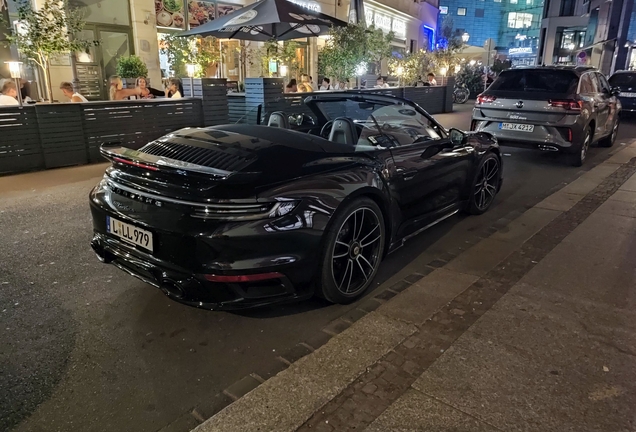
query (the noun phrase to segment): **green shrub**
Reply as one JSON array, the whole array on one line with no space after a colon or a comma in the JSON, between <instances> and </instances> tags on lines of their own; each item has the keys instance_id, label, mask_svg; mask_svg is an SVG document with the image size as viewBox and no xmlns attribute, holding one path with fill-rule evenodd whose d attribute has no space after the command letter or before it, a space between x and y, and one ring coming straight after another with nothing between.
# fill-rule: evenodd
<instances>
[{"instance_id":1,"label":"green shrub","mask_svg":"<svg viewBox=\"0 0 636 432\"><path fill-rule=\"evenodd\" d=\"M143 61L137 56L133 55L129 56L120 57L118 61L117 68L117 74L122 78L130 78L147 77L148 73L147 67Z\"/></svg>"}]
</instances>

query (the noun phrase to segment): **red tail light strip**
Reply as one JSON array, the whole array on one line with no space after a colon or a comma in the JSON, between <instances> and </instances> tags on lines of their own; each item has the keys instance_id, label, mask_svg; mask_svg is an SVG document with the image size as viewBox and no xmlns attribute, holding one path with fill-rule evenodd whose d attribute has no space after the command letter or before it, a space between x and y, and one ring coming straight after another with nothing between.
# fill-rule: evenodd
<instances>
[{"instance_id":1,"label":"red tail light strip","mask_svg":"<svg viewBox=\"0 0 636 432\"><path fill-rule=\"evenodd\" d=\"M284 277L284 275L280 273L276 272L272 272L268 273L243 275L228 276L224 275L204 275L205 279L212 282L229 283L237 283L252 282L275 279L279 279Z\"/></svg>"},{"instance_id":2,"label":"red tail light strip","mask_svg":"<svg viewBox=\"0 0 636 432\"><path fill-rule=\"evenodd\" d=\"M579 111L581 110L583 104L582 101L570 100L549 100L549 105L553 107L563 108L565 109Z\"/></svg>"},{"instance_id":3,"label":"red tail light strip","mask_svg":"<svg viewBox=\"0 0 636 432\"><path fill-rule=\"evenodd\" d=\"M494 102L497 98L496 96L488 95L481 95L481 94L477 96L476 104L479 105L485 103L490 103Z\"/></svg>"},{"instance_id":4,"label":"red tail light strip","mask_svg":"<svg viewBox=\"0 0 636 432\"><path fill-rule=\"evenodd\" d=\"M118 157L112 157L112 160L116 162L141 168L150 170L154 171L158 171L159 169L157 167L134 161Z\"/></svg>"}]
</instances>

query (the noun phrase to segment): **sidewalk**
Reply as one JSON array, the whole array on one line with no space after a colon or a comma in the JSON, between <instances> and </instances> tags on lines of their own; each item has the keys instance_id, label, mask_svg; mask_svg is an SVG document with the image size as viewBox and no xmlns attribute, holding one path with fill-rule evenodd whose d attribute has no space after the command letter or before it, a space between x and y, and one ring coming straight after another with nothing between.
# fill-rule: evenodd
<instances>
[{"instance_id":1,"label":"sidewalk","mask_svg":"<svg viewBox=\"0 0 636 432\"><path fill-rule=\"evenodd\" d=\"M460 255L435 261L391 287L382 304L370 314L350 314L329 342L289 366L196 428L196 432L223 431L493 431L636 431L636 173L636 144L632 144Z\"/></svg>"}]
</instances>

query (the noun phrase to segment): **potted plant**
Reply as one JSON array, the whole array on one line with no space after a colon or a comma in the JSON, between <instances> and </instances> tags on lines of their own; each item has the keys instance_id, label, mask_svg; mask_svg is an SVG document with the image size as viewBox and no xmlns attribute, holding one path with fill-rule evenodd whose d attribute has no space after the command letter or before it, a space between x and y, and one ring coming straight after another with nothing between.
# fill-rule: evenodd
<instances>
[{"instance_id":1,"label":"potted plant","mask_svg":"<svg viewBox=\"0 0 636 432\"><path fill-rule=\"evenodd\" d=\"M148 71L147 67L141 58L132 54L131 56L123 56L119 58L117 65L117 73L122 79L123 84L127 88L131 88L135 86L136 79L140 77L145 77L147 80Z\"/></svg>"}]
</instances>

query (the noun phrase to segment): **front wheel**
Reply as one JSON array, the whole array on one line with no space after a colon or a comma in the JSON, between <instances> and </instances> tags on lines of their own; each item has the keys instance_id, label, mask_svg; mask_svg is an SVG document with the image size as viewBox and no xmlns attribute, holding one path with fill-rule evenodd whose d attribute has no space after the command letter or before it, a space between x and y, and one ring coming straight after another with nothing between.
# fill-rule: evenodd
<instances>
[{"instance_id":1,"label":"front wheel","mask_svg":"<svg viewBox=\"0 0 636 432\"><path fill-rule=\"evenodd\" d=\"M578 146L573 154L569 155L570 159L570 164L575 167L581 167L586 160L590 145L592 136L591 127L587 126L585 130L583 139L579 147Z\"/></svg>"},{"instance_id":2,"label":"front wheel","mask_svg":"<svg viewBox=\"0 0 636 432\"><path fill-rule=\"evenodd\" d=\"M469 198L469 202L466 211L470 214L477 215L482 214L487 211L492 204L499 189L501 178L500 169L501 171L501 164L499 158L494 154L489 151L483 158L478 167L475 177L473 181Z\"/></svg>"},{"instance_id":3,"label":"front wheel","mask_svg":"<svg viewBox=\"0 0 636 432\"><path fill-rule=\"evenodd\" d=\"M619 117L617 116L611 133L600 141L599 145L603 147L612 147L615 143L619 126Z\"/></svg>"},{"instance_id":4,"label":"front wheel","mask_svg":"<svg viewBox=\"0 0 636 432\"><path fill-rule=\"evenodd\" d=\"M460 104L462 104L466 103L469 97L469 93L467 90L463 89L461 90L460 90L456 96L456 102Z\"/></svg>"},{"instance_id":5,"label":"front wheel","mask_svg":"<svg viewBox=\"0 0 636 432\"><path fill-rule=\"evenodd\" d=\"M330 227L325 233L326 237L323 249L319 284L317 291L320 296L331 302L343 304L349 303L360 297L372 283L380 264L383 253L385 241L385 228L383 215L377 204L372 200L365 197L350 202L337 212Z\"/></svg>"}]
</instances>

